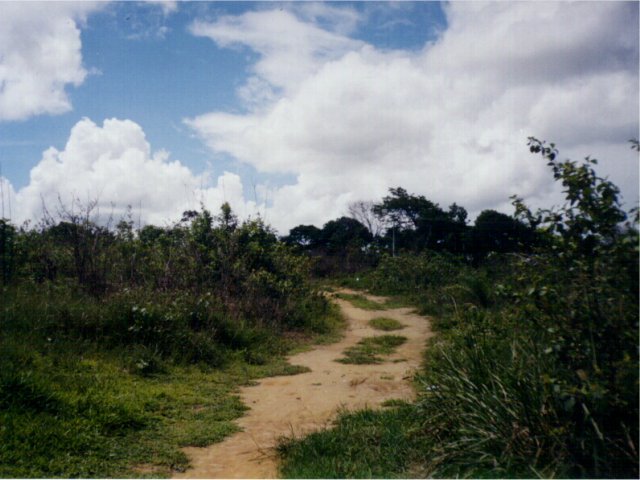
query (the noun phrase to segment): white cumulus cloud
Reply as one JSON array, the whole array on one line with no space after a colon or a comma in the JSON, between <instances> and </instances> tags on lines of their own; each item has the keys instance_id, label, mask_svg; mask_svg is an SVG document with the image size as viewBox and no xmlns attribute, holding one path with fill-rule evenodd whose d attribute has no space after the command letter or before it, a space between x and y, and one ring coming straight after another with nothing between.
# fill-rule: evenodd
<instances>
[{"instance_id":1,"label":"white cumulus cloud","mask_svg":"<svg viewBox=\"0 0 640 480\"><path fill-rule=\"evenodd\" d=\"M213 23L197 21L191 25L190 30L194 35L211 38L221 47L235 47L246 46L259 53L261 57L253 67L254 73L268 82L272 87L292 92L307 78L315 73L325 62L334 59L359 46L361 42L321 28L311 23L303 23L289 10L270 10L257 12L248 12L240 16L223 16ZM326 17L332 10L324 9L321 13ZM314 10L309 10L309 15L313 16Z\"/></svg>"},{"instance_id":2,"label":"white cumulus cloud","mask_svg":"<svg viewBox=\"0 0 640 480\"><path fill-rule=\"evenodd\" d=\"M88 73L82 64L81 41L79 25L84 21L89 13L101 7L99 3L91 2L0 2L0 121L21 120L37 115L46 114L60 114L72 109L65 87L82 85Z\"/></svg>"},{"instance_id":3,"label":"white cumulus cloud","mask_svg":"<svg viewBox=\"0 0 640 480\"><path fill-rule=\"evenodd\" d=\"M236 174L225 172L216 179L213 186L210 173L195 174L178 161L171 161L167 152L160 150L153 153L141 126L130 120L106 119L101 127L85 117L75 125L63 150L51 147L43 153L41 161L31 170L28 185L14 193L9 185L6 194L12 193L13 219L17 224L28 219L35 220L42 218L43 207L53 215L62 207L68 210L75 206L97 202L96 208L105 220L112 213L116 220L131 206L133 215L143 222L161 225L179 220L186 209L198 209L201 203L215 213L223 202L228 201L234 210L244 216L257 213L255 202L245 202L241 180Z\"/></svg>"},{"instance_id":4,"label":"white cumulus cloud","mask_svg":"<svg viewBox=\"0 0 640 480\"><path fill-rule=\"evenodd\" d=\"M445 206L456 201L476 214L484 208L496 208L510 213L509 196L516 193L538 205L559 200L544 162L528 153L525 140L530 134L555 141L564 153L578 159L591 153L600 158L614 153L617 157L601 163L601 170L621 186L628 203L638 200L638 158L625 142L638 133L638 3L452 2L445 7L447 27L435 42L426 43L421 52L383 51L347 36L358 22L350 14L337 15L335 24L348 25L340 29L327 27L326 17L331 12L259 11L192 24L192 33L210 38L220 47L246 47L257 53L250 80L238 92L249 110L244 115L215 111L185 121L213 151L227 153L263 172L287 172L295 175L296 183L274 189L269 217L282 232L302 222L319 224L344 213L350 201L382 198L389 187L402 186Z\"/></svg>"}]
</instances>

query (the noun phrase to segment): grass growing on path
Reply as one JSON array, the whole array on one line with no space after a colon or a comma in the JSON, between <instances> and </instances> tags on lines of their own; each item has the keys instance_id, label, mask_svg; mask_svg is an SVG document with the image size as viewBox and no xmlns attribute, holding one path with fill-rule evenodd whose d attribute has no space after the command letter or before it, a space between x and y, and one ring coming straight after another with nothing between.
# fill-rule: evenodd
<instances>
[{"instance_id":1,"label":"grass growing on path","mask_svg":"<svg viewBox=\"0 0 640 480\"><path fill-rule=\"evenodd\" d=\"M397 347L406 342L407 338L403 336L393 335L384 335L372 337L364 338L354 346L347 349L344 352L345 357L335 360L341 363L350 364L373 364L382 363L383 359L378 355L389 355L393 353Z\"/></svg>"},{"instance_id":2,"label":"grass growing on path","mask_svg":"<svg viewBox=\"0 0 640 480\"><path fill-rule=\"evenodd\" d=\"M407 326L394 319L386 317L376 317L368 322L371 327L378 330L387 331L401 330Z\"/></svg>"},{"instance_id":3,"label":"grass growing on path","mask_svg":"<svg viewBox=\"0 0 640 480\"><path fill-rule=\"evenodd\" d=\"M420 428L415 409L412 405L403 404L397 408L391 408L381 411L366 410L341 414L338 419L334 428L314 433L302 439L286 439L279 445L278 450L283 460L279 472L283 478L410 478L417 476L410 470L424 451L420 442L417 442L411 432Z\"/></svg>"},{"instance_id":4,"label":"grass growing on path","mask_svg":"<svg viewBox=\"0 0 640 480\"><path fill-rule=\"evenodd\" d=\"M354 307L366 310L383 310L387 309L387 305L371 300L363 295L359 294L337 293L336 297L350 302Z\"/></svg>"}]
</instances>

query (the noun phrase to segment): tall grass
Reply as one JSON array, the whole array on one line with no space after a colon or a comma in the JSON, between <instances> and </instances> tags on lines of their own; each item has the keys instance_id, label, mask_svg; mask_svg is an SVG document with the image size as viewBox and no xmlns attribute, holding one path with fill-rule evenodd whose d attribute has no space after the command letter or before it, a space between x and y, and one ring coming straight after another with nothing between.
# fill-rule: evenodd
<instances>
[{"instance_id":1,"label":"tall grass","mask_svg":"<svg viewBox=\"0 0 640 480\"><path fill-rule=\"evenodd\" d=\"M537 342L524 340L514 324L507 319L499 328L489 324L491 320L475 312L471 316L465 315L466 324L445 342L434 345L427 355L427 368L420 380L422 394L417 404L424 434L429 437L431 447L421 469L424 475L441 477L458 476L468 477L553 476L566 474L564 463L566 459L565 434L559 421L543 376L553 370L552 360L539 355Z\"/></svg>"}]
</instances>

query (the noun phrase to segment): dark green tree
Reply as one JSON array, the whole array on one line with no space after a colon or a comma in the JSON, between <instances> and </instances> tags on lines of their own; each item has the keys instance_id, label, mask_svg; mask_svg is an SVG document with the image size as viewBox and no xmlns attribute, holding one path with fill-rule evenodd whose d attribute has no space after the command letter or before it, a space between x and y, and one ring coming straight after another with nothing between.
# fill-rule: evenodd
<instances>
[{"instance_id":1,"label":"dark green tree","mask_svg":"<svg viewBox=\"0 0 640 480\"><path fill-rule=\"evenodd\" d=\"M321 244L322 230L313 225L300 225L291 229L288 235L283 238L284 242L289 245L296 246L304 250L312 250L318 248Z\"/></svg>"},{"instance_id":2,"label":"dark green tree","mask_svg":"<svg viewBox=\"0 0 640 480\"><path fill-rule=\"evenodd\" d=\"M6 220L0 218L0 282L3 284L8 284L13 276L16 265L16 228Z\"/></svg>"},{"instance_id":3,"label":"dark green tree","mask_svg":"<svg viewBox=\"0 0 640 480\"><path fill-rule=\"evenodd\" d=\"M332 220L326 223L321 230L319 243L330 253L337 253L344 249L362 249L372 240L372 236L368 229L360 222L355 219L343 216L335 220Z\"/></svg>"},{"instance_id":4,"label":"dark green tree","mask_svg":"<svg viewBox=\"0 0 640 480\"><path fill-rule=\"evenodd\" d=\"M469 250L476 265L482 259L490 252L502 253L517 252L530 252L535 242L535 230L518 219L493 210L483 210L476 219L470 235L471 239Z\"/></svg>"},{"instance_id":5,"label":"dark green tree","mask_svg":"<svg viewBox=\"0 0 640 480\"><path fill-rule=\"evenodd\" d=\"M425 249L455 252L460 254L464 248L464 237L466 229L467 211L454 203L450 206L448 211L443 210L439 205L428 200L424 196L409 194L404 188L398 187L389 189L389 195L383 198L382 202L374 206L374 212L385 220L386 224L390 226L386 234L387 243L394 243L397 249L404 249L418 251Z\"/></svg>"}]
</instances>

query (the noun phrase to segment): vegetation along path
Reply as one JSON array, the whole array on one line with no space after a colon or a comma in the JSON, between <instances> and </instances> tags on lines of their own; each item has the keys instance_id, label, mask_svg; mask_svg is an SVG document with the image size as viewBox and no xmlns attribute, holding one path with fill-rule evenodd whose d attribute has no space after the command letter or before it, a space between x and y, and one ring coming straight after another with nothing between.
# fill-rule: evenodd
<instances>
[{"instance_id":1,"label":"vegetation along path","mask_svg":"<svg viewBox=\"0 0 640 480\"><path fill-rule=\"evenodd\" d=\"M410 380L420 364L426 340L432 335L427 319L416 314L409 308L385 309L382 297L366 296L371 301L380 303L380 310L357 308L344 299L336 299L348 323L345 337L337 343L319 346L289 358L291 363L308 367L310 371L299 375L267 378L256 385L242 388L240 396L250 410L237 422L243 430L221 442L205 448L188 447L185 451L191 462L192 468L181 474L177 478L274 478L278 474L275 447L280 437L293 435L300 436L322 428L330 423L340 408L359 409L378 406L386 400L395 399L410 400L415 395ZM406 338L406 342L399 346L395 352L380 358L380 363L368 364L352 364L335 361L344 357L344 351L354 346L364 338L386 334L369 326L369 321L382 316L396 320L405 327L394 332ZM341 290L341 294L355 294L347 290Z\"/></svg>"}]
</instances>

